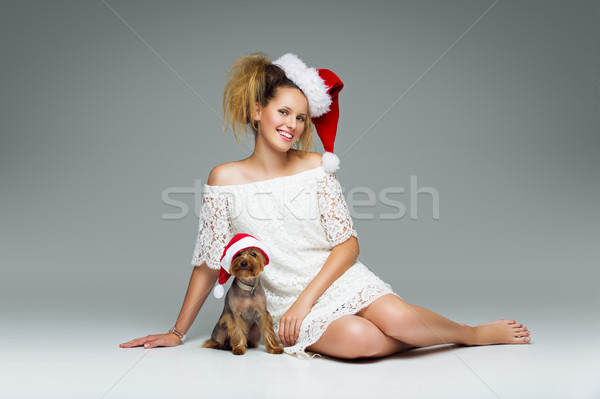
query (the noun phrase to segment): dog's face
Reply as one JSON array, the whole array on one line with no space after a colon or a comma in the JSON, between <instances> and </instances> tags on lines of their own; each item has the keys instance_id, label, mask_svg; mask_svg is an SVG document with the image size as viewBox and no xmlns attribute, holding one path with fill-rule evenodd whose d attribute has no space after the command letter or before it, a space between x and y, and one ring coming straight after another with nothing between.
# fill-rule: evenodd
<instances>
[{"instance_id":1,"label":"dog's face","mask_svg":"<svg viewBox=\"0 0 600 399\"><path fill-rule=\"evenodd\" d=\"M250 247L239 252L233 259L229 271L230 275L240 278L252 278L257 276L264 270L264 266L266 262L266 259L260 250L254 247Z\"/></svg>"}]
</instances>

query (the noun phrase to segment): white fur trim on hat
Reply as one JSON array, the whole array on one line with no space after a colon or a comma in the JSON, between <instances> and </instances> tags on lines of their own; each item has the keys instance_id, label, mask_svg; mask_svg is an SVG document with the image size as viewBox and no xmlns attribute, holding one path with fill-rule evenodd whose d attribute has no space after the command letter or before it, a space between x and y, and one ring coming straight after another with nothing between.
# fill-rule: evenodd
<instances>
[{"instance_id":1,"label":"white fur trim on hat","mask_svg":"<svg viewBox=\"0 0 600 399\"><path fill-rule=\"evenodd\" d=\"M310 116L316 118L328 112L332 101L328 93L328 89L323 80L319 75L316 69L307 67L297 56L291 53L287 53L271 63L281 66L285 72L287 77L295 83L303 92L307 98L309 104Z\"/></svg>"}]
</instances>

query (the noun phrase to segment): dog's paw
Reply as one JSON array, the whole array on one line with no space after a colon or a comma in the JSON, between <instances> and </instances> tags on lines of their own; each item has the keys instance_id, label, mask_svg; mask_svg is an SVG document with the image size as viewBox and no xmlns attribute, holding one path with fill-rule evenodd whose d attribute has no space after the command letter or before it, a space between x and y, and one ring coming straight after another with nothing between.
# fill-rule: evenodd
<instances>
[{"instance_id":1,"label":"dog's paw","mask_svg":"<svg viewBox=\"0 0 600 399\"><path fill-rule=\"evenodd\" d=\"M244 355L246 351L246 348L244 347L236 347L232 349L232 353L235 355Z\"/></svg>"},{"instance_id":2,"label":"dog's paw","mask_svg":"<svg viewBox=\"0 0 600 399\"><path fill-rule=\"evenodd\" d=\"M271 348L267 348L267 352L273 354L282 354L284 351L282 347L269 347Z\"/></svg>"}]
</instances>

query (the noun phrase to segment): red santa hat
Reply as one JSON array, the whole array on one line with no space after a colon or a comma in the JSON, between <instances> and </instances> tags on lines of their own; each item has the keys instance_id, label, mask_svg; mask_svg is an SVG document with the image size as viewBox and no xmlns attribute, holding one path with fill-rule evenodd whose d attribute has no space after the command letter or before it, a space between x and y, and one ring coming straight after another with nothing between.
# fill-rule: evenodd
<instances>
[{"instance_id":1,"label":"red santa hat","mask_svg":"<svg viewBox=\"0 0 600 399\"><path fill-rule=\"evenodd\" d=\"M252 247L259 249L264 255L266 260L265 265L269 264L269 250L265 243L262 242L255 237L248 234L240 233L235 235L225 247L220 262L220 271L218 281L218 285L216 285L213 293L215 297L220 298L224 295L224 285L232 275L228 271L234 258L239 252Z\"/></svg>"},{"instance_id":2,"label":"red santa hat","mask_svg":"<svg viewBox=\"0 0 600 399\"><path fill-rule=\"evenodd\" d=\"M325 152L322 158L322 164L325 171L333 174L339 167L340 161L333 151L339 117L338 95L344 85L338 76L330 70L309 68L295 55L291 53L286 53L272 63L279 66L285 71L287 77L295 83L303 92L308 100L311 119L323 144Z\"/></svg>"}]
</instances>

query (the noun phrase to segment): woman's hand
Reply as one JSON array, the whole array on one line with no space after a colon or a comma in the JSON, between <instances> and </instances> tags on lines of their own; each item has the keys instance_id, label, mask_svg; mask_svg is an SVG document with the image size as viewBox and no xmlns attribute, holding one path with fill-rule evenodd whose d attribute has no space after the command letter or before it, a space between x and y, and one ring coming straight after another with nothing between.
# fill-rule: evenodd
<instances>
[{"instance_id":1,"label":"woman's hand","mask_svg":"<svg viewBox=\"0 0 600 399\"><path fill-rule=\"evenodd\" d=\"M175 346L179 345L181 340L178 336L173 333L167 333L163 334L148 335L145 337L137 338L125 343L118 345L122 348L127 348L139 346L143 345L147 349L162 346L166 347Z\"/></svg>"},{"instance_id":2,"label":"woman's hand","mask_svg":"<svg viewBox=\"0 0 600 399\"><path fill-rule=\"evenodd\" d=\"M279 336L283 346L290 346L295 344L298 338L302 322L311 309L312 308L312 304L306 302L299 297L294 303L280 319Z\"/></svg>"}]
</instances>

